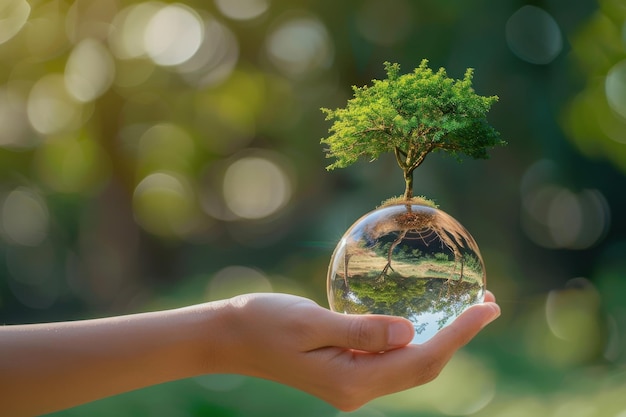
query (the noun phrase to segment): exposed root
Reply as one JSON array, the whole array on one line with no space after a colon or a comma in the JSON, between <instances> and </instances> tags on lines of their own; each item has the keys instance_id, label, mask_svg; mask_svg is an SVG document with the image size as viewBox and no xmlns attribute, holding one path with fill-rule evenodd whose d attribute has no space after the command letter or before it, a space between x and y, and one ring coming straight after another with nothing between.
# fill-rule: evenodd
<instances>
[{"instance_id":1,"label":"exposed root","mask_svg":"<svg viewBox=\"0 0 626 417\"><path fill-rule=\"evenodd\" d=\"M393 252L396 247L404 238L408 232L408 230L403 230L391 244L388 250L387 258L387 262L385 266L381 272L379 276L379 280L384 280L384 277L388 275L389 268L390 269L395 272L395 271L391 265L392 260L391 259Z\"/></svg>"}]
</instances>

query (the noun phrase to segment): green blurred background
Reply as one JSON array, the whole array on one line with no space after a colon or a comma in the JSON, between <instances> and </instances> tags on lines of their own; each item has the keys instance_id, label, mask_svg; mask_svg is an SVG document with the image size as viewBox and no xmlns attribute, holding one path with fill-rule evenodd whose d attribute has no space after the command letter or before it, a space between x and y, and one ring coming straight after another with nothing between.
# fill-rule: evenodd
<instances>
[{"instance_id":1,"label":"green blurred background","mask_svg":"<svg viewBox=\"0 0 626 417\"><path fill-rule=\"evenodd\" d=\"M432 68L445 67L451 77L461 78L467 67L475 68L474 86L479 95L500 95L488 118L510 145L492 151L490 160L459 162L443 155L431 155L415 175L415 193L429 196L468 228L478 242L488 269L488 285L502 305L503 316L461 351L434 383L375 401L351 415L366 417L419 416L481 416L626 417L626 221L618 214L626 212L626 0L466 1L438 0L291 1L281 0L188 0L183 3L119 0L39 1L1 0L0 13L0 323L11 324L98 317L182 306L254 291L281 291L307 296L326 306L326 270L334 245L350 224L383 200L402 193L404 183L392 157L328 173L320 141L330 126L318 108L344 106L353 86L384 76L383 61L399 62L407 73L427 57ZM60 416L341 416L345 414L304 393L266 381L227 375L183 380L126 394L54 414Z\"/></svg>"}]
</instances>

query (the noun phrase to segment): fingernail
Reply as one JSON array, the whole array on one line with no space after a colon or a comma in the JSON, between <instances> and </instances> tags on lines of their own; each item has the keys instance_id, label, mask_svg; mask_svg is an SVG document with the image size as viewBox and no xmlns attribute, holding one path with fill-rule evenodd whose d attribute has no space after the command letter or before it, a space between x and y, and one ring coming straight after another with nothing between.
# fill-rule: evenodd
<instances>
[{"instance_id":1,"label":"fingernail","mask_svg":"<svg viewBox=\"0 0 626 417\"><path fill-rule=\"evenodd\" d=\"M393 346L402 346L408 344L412 340L413 336L413 327L406 323L402 322L394 322L389 325L388 330L388 345Z\"/></svg>"}]
</instances>

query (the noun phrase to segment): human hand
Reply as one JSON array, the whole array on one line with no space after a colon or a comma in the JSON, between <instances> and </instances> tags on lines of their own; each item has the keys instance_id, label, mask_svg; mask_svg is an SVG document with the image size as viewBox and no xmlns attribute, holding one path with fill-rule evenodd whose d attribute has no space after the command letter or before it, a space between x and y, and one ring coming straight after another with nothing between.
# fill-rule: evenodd
<instances>
[{"instance_id":1,"label":"human hand","mask_svg":"<svg viewBox=\"0 0 626 417\"><path fill-rule=\"evenodd\" d=\"M90 320L0 327L0 389L6 396L0 404L0 414L18 416L39 415L128 391L168 381L209 373L236 373L270 379L308 392L343 410L352 410L377 397L425 383L435 378L454 353L500 313L492 295L488 293L487 302L470 308L425 344L404 346L412 340L414 330L410 322L402 318L376 315L345 315L332 312L305 298L282 294L252 294L178 309Z\"/></svg>"},{"instance_id":2,"label":"human hand","mask_svg":"<svg viewBox=\"0 0 626 417\"><path fill-rule=\"evenodd\" d=\"M378 315L348 315L332 312L305 298L283 294L248 294L231 299L224 315L221 351L217 356L212 371L244 374L272 380L297 388L316 396L344 411L353 410L378 397L427 383L435 378L457 350L467 343L485 326L500 315L500 309L489 291L485 302L471 307L426 343L419 345L406 345L413 339L413 325L404 318Z\"/></svg>"}]
</instances>

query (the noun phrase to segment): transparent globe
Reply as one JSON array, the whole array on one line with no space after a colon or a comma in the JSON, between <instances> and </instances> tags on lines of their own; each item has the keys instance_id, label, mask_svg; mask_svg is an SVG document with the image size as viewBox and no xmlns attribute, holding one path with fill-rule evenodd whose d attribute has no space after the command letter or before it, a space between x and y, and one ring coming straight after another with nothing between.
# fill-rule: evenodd
<instances>
[{"instance_id":1,"label":"transparent globe","mask_svg":"<svg viewBox=\"0 0 626 417\"><path fill-rule=\"evenodd\" d=\"M439 209L417 204L396 204L377 209L367 214L353 224L337 245L331 259L328 275L327 288L330 307L333 311L350 314L385 314L405 317L415 325L415 336L412 343L424 343L449 324L469 306L484 301L486 278L484 264L475 240L457 220Z\"/></svg>"}]
</instances>

